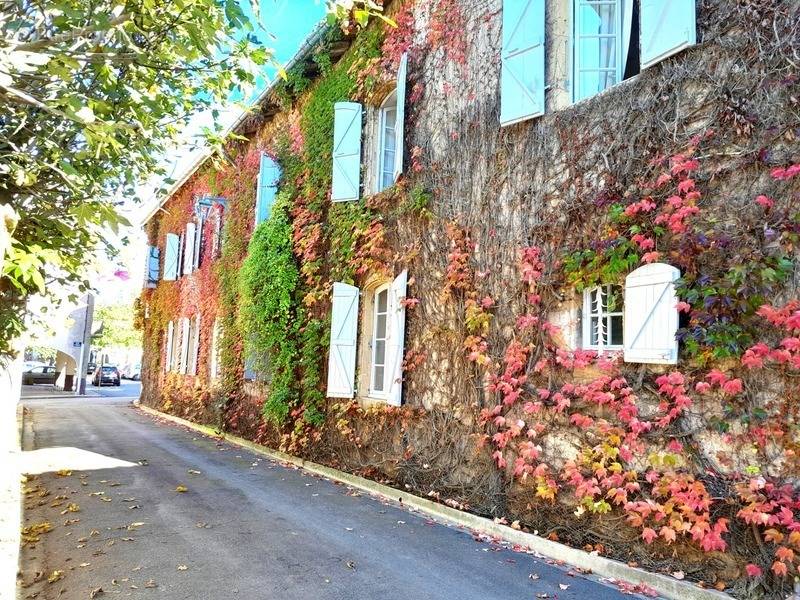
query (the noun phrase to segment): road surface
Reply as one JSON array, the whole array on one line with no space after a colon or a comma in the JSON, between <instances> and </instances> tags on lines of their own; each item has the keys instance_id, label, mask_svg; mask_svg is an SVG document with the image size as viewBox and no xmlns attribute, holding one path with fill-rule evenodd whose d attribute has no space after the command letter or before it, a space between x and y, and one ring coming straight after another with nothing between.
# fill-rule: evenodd
<instances>
[{"instance_id":1,"label":"road surface","mask_svg":"<svg viewBox=\"0 0 800 600\"><path fill-rule=\"evenodd\" d=\"M96 387L87 382L86 389L86 394L92 396L119 398L138 398L141 391L141 382L123 379L120 386L108 386ZM33 398L70 395L73 393L60 390L49 384L37 384L35 385L26 385L22 386L22 399Z\"/></svg>"},{"instance_id":2,"label":"road surface","mask_svg":"<svg viewBox=\"0 0 800 600\"><path fill-rule=\"evenodd\" d=\"M92 460L121 460L132 466L68 471L35 476L27 485L25 525L49 522L54 529L23 549L24 598L50 599L123 598L290 600L322 599L439 600L530 600L541 598L608 600L626 598L616 589L527 554L473 538L472 533L436 522L398 506L264 458L234 446L148 416L120 399L100 398L27 400L27 448L65 447L56 453L68 467L76 448Z\"/></svg>"}]
</instances>

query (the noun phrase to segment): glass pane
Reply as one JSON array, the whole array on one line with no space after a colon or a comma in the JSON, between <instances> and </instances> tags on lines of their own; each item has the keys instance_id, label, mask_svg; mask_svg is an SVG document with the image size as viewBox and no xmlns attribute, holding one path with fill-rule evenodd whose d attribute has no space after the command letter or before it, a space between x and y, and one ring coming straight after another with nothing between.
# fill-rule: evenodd
<instances>
[{"instance_id":1,"label":"glass pane","mask_svg":"<svg viewBox=\"0 0 800 600\"><path fill-rule=\"evenodd\" d=\"M383 391L384 387L384 370L383 366L377 366L374 368L373 385L373 389L376 391Z\"/></svg>"},{"instance_id":2,"label":"glass pane","mask_svg":"<svg viewBox=\"0 0 800 600\"><path fill-rule=\"evenodd\" d=\"M617 312L622 312L623 307L622 286L611 285L606 288L608 296L607 297L607 310L612 313Z\"/></svg>"},{"instance_id":3,"label":"glass pane","mask_svg":"<svg viewBox=\"0 0 800 600\"><path fill-rule=\"evenodd\" d=\"M377 303L379 313L387 313L388 290L383 290L378 294Z\"/></svg>"},{"instance_id":4,"label":"glass pane","mask_svg":"<svg viewBox=\"0 0 800 600\"><path fill-rule=\"evenodd\" d=\"M375 339L386 339L386 326L387 318L386 314L379 314L376 319Z\"/></svg>"},{"instance_id":5,"label":"glass pane","mask_svg":"<svg viewBox=\"0 0 800 600\"><path fill-rule=\"evenodd\" d=\"M623 317L621 315L610 317L611 324L610 325L610 344L621 346L623 345Z\"/></svg>"},{"instance_id":6,"label":"glass pane","mask_svg":"<svg viewBox=\"0 0 800 600\"><path fill-rule=\"evenodd\" d=\"M385 350L386 342L381 340L375 342L375 348L374 359L373 361L376 366L385 364Z\"/></svg>"},{"instance_id":7,"label":"glass pane","mask_svg":"<svg viewBox=\"0 0 800 600\"><path fill-rule=\"evenodd\" d=\"M580 6L579 19L578 18L579 35L583 36L590 35L616 34L616 2L607 2L588 2Z\"/></svg>"},{"instance_id":8,"label":"glass pane","mask_svg":"<svg viewBox=\"0 0 800 600\"><path fill-rule=\"evenodd\" d=\"M595 347L599 343L597 334L598 318L593 316L590 320L590 345Z\"/></svg>"}]
</instances>

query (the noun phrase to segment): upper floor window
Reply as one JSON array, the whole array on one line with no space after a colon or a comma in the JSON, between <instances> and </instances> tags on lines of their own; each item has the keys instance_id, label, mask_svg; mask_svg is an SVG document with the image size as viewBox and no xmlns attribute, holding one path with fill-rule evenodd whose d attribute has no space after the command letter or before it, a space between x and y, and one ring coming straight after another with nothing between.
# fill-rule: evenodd
<instances>
[{"instance_id":1,"label":"upper floor window","mask_svg":"<svg viewBox=\"0 0 800 600\"><path fill-rule=\"evenodd\" d=\"M585 291L583 305L583 348L601 351L606 350L618 350L623 348L623 297L621 285L603 285Z\"/></svg>"},{"instance_id":2,"label":"upper floor window","mask_svg":"<svg viewBox=\"0 0 800 600\"><path fill-rule=\"evenodd\" d=\"M380 131L379 153L377 162L378 168L377 179L378 183L376 191L380 192L394 184L396 169L396 151L397 101L396 91L392 91L381 105L379 121Z\"/></svg>"},{"instance_id":3,"label":"upper floor window","mask_svg":"<svg viewBox=\"0 0 800 600\"><path fill-rule=\"evenodd\" d=\"M577 101L594 95L639 72L638 43L631 44L631 39L638 40L638 18L638 0L575 0L574 13L574 69L575 91L574 99Z\"/></svg>"}]
</instances>

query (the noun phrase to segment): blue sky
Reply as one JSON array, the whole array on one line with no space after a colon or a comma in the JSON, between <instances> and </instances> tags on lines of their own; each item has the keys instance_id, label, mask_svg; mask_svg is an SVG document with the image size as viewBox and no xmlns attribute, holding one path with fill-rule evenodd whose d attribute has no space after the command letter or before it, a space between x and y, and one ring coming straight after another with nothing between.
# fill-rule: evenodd
<instances>
[{"instance_id":1,"label":"blue sky","mask_svg":"<svg viewBox=\"0 0 800 600\"><path fill-rule=\"evenodd\" d=\"M261 19L264 26L274 38L268 38L265 34L259 37L266 46L274 48L277 62L283 64L292 58L301 43L318 22L322 20L326 13L324 0L260 0ZM250 15L249 2L245 1L245 11Z\"/></svg>"}]
</instances>

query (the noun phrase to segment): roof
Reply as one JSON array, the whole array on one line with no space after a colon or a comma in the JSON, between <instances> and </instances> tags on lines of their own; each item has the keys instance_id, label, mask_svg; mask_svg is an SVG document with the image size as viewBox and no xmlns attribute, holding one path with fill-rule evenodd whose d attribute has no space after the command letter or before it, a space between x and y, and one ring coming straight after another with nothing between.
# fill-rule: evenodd
<instances>
[{"instance_id":1,"label":"roof","mask_svg":"<svg viewBox=\"0 0 800 600\"><path fill-rule=\"evenodd\" d=\"M206 147L201 151L197 157L165 192L161 198L148 212L142 221L142 226L146 225L161 209L171 196L181 188L213 154L210 148ZM313 50L330 28L326 20L319 22L303 41L294 55L284 66L284 71L288 71L297 64L311 56ZM265 105L270 97L276 89L282 79L276 77L257 98L250 107L242 112L233 124L225 130L224 137L238 131L252 115L254 109L258 109Z\"/></svg>"}]
</instances>

